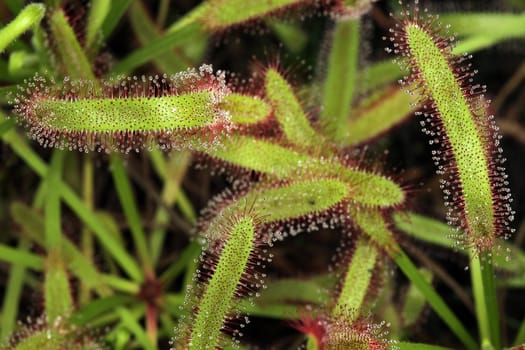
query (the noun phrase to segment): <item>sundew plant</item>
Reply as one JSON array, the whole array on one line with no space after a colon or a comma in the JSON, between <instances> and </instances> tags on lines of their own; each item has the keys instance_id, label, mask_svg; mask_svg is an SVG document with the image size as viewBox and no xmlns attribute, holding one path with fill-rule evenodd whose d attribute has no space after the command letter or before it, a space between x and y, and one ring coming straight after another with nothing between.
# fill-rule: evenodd
<instances>
[{"instance_id":1,"label":"sundew plant","mask_svg":"<svg viewBox=\"0 0 525 350\"><path fill-rule=\"evenodd\" d=\"M525 34L525 4L520 0L474 1L271 0L146 1L142 0L53 0L34 2L7 0L0 4L0 178L2 182L0 201L0 348L9 350L118 349L274 349L525 350L525 262L521 162L525 133L523 125L525 67L521 45Z\"/></svg>"}]
</instances>

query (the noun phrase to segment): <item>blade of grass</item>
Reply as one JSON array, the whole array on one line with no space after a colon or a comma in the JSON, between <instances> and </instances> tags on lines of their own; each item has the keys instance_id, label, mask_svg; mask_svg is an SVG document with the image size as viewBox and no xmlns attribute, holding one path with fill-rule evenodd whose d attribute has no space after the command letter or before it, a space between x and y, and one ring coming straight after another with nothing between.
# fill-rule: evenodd
<instances>
[{"instance_id":1,"label":"blade of grass","mask_svg":"<svg viewBox=\"0 0 525 350\"><path fill-rule=\"evenodd\" d=\"M127 280L112 274L102 274L101 277L104 283L111 287L115 290L128 293L132 295L137 294L140 290L140 285L135 282Z\"/></svg>"},{"instance_id":2,"label":"blade of grass","mask_svg":"<svg viewBox=\"0 0 525 350\"><path fill-rule=\"evenodd\" d=\"M156 348L151 342L141 326L138 322L134 315L130 313L127 309L120 307L117 309L117 313L119 314L121 321L125 328L129 330L134 336L143 349L148 350L155 350Z\"/></svg>"},{"instance_id":3,"label":"blade of grass","mask_svg":"<svg viewBox=\"0 0 525 350\"><path fill-rule=\"evenodd\" d=\"M116 308L122 306L129 304L135 301L134 297L121 295L115 295L107 297L94 300L90 302L90 303L80 307L77 311L74 312L71 317L71 321L75 324L81 326L85 325L90 324L92 320L100 316L109 314L114 313Z\"/></svg>"},{"instance_id":4,"label":"blade of grass","mask_svg":"<svg viewBox=\"0 0 525 350\"><path fill-rule=\"evenodd\" d=\"M394 345L400 350L451 350L450 348L439 346L420 343L399 342L398 342Z\"/></svg>"},{"instance_id":5,"label":"blade of grass","mask_svg":"<svg viewBox=\"0 0 525 350\"><path fill-rule=\"evenodd\" d=\"M515 338L513 344L525 344L525 317L522 321Z\"/></svg>"},{"instance_id":6,"label":"blade of grass","mask_svg":"<svg viewBox=\"0 0 525 350\"><path fill-rule=\"evenodd\" d=\"M74 244L69 239L65 238L62 241L62 253L68 264L68 267L76 277L82 281L89 289L94 289L99 295L104 296L111 294L113 292L104 283L98 270L88 258L82 254ZM45 226L43 217L34 209L18 202L13 202L10 207L10 213L16 223L21 227L22 233L24 235L37 244L44 247L46 246L45 238L41 228Z\"/></svg>"},{"instance_id":7,"label":"blade of grass","mask_svg":"<svg viewBox=\"0 0 525 350\"><path fill-rule=\"evenodd\" d=\"M11 334L15 327L18 314L20 300L26 272L26 267L22 264L13 264L10 270L6 286L1 310L2 310L0 322L0 339L6 339ZM29 245L28 239L20 238L17 250L19 252L27 252ZM39 263L40 267L42 267L42 258ZM4 256L1 252L0 256Z\"/></svg>"},{"instance_id":8,"label":"blade of grass","mask_svg":"<svg viewBox=\"0 0 525 350\"><path fill-rule=\"evenodd\" d=\"M116 75L128 73L132 71L136 68L148 62L154 58L177 46L181 45L191 39L194 33L200 30L200 24L196 22L189 22L185 25L180 27L174 31L166 34L160 38L151 42L147 45L136 50L114 66L111 73Z\"/></svg>"},{"instance_id":9,"label":"blade of grass","mask_svg":"<svg viewBox=\"0 0 525 350\"><path fill-rule=\"evenodd\" d=\"M145 272L146 276L154 276L154 271L146 237L142 226L141 219L132 190L130 182L125 170L121 156L118 154L111 154L111 171L119 199L130 228L134 243L138 253L141 264Z\"/></svg>"},{"instance_id":10,"label":"blade of grass","mask_svg":"<svg viewBox=\"0 0 525 350\"><path fill-rule=\"evenodd\" d=\"M82 197L87 208L94 211L94 166L92 158L88 155L85 155L82 159ZM80 241L82 255L89 263L93 261L94 253L93 233L84 225L81 234L81 243ZM78 300L79 304L87 303L91 299L90 286L81 279L78 294Z\"/></svg>"},{"instance_id":11,"label":"blade of grass","mask_svg":"<svg viewBox=\"0 0 525 350\"><path fill-rule=\"evenodd\" d=\"M466 52L471 53L478 50L486 48L508 39L525 37L525 13L516 14L510 13L454 13L452 14L445 14L439 18L444 23L451 25L459 36L463 38L453 50L455 54Z\"/></svg>"},{"instance_id":12,"label":"blade of grass","mask_svg":"<svg viewBox=\"0 0 525 350\"><path fill-rule=\"evenodd\" d=\"M397 228L409 235L425 242L447 248L453 250L457 249L455 241L451 236L451 227L435 219L409 212L401 212L393 215L394 221ZM525 276L525 253L508 242L501 240L498 243L501 252L495 253L492 258L496 267L520 276ZM461 248L458 252L465 254L469 252Z\"/></svg>"},{"instance_id":13,"label":"blade of grass","mask_svg":"<svg viewBox=\"0 0 525 350\"><path fill-rule=\"evenodd\" d=\"M140 269L135 261L107 230L93 211L90 211L69 186L63 184L60 188L61 195L65 202L73 211L95 234L97 238L128 275L137 281L143 281L143 276ZM2 140L6 143L40 176L44 176L47 172L47 166L41 159L27 144L25 140L13 131L3 134ZM0 114L0 120L4 115Z\"/></svg>"},{"instance_id":14,"label":"blade of grass","mask_svg":"<svg viewBox=\"0 0 525 350\"><path fill-rule=\"evenodd\" d=\"M181 182L189 165L192 155L188 152L173 152L169 157L167 163L161 155L157 162L163 163L160 167L165 169L163 175L158 174L164 179L164 187L162 191L162 202L155 215L154 224L156 228L152 230L151 235L150 243L152 258L156 263L161 253L166 235L166 227L169 223L170 217L168 210L176 203L178 198L182 192L181 186Z\"/></svg>"},{"instance_id":15,"label":"blade of grass","mask_svg":"<svg viewBox=\"0 0 525 350\"><path fill-rule=\"evenodd\" d=\"M24 5L24 1L22 0L5 0L5 2L11 13L15 14L20 12Z\"/></svg>"},{"instance_id":16,"label":"blade of grass","mask_svg":"<svg viewBox=\"0 0 525 350\"><path fill-rule=\"evenodd\" d=\"M62 241L61 219L60 200L61 182L63 163L65 153L61 150L56 149L53 152L46 176L47 188L45 207L45 222L46 244L48 251L61 251Z\"/></svg>"},{"instance_id":17,"label":"blade of grass","mask_svg":"<svg viewBox=\"0 0 525 350\"><path fill-rule=\"evenodd\" d=\"M142 46L146 46L151 42L157 40L162 37L162 33L155 25L141 1L133 1L133 2L130 8L129 17L132 28L137 38ZM153 58L153 62L160 71L169 74L184 70L186 68L192 64L179 54L171 50Z\"/></svg>"},{"instance_id":18,"label":"blade of grass","mask_svg":"<svg viewBox=\"0 0 525 350\"><path fill-rule=\"evenodd\" d=\"M43 258L33 253L8 246L0 244L0 260L13 264L19 265L39 271L41 271L43 267Z\"/></svg>"},{"instance_id":19,"label":"blade of grass","mask_svg":"<svg viewBox=\"0 0 525 350\"><path fill-rule=\"evenodd\" d=\"M395 246L389 253L392 259L405 275L424 296L432 308L469 350L473 350L480 349L473 337L468 332L456 316L432 286L431 284L426 281L424 277L399 246Z\"/></svg>"},{"instance_id":20,"label":"blade of grass","mask_svg":"<svg viewBox=\"0 0 525 350\"><path fill-rule=\"evenodd\" d=\"M170 267L159 277L159 281L167 285L171 284L182 272L188 264L200 254L202 247L198 242L194 241L187 246L182 253Z\"/></svg>"},{"instance_id":21,"label":"blade of grass","mask_svg":"<svg viewBox=\"0 0 525 350\"><path fill-rule=\"evenodd\" d=\"M101 28L104 39L108 37L113 31L117 25L131 3L132 0L112 0L111 3L111 7L107 15Z\"/></svg>"},{"instance_id":22,"label":"blade of grass","mask_svg":"<svg viewBox=\"0 0 525 350\"><path fill-rule=\"evenodd\" d=\"M0 138L7 132L14 128L16 124L16 120L13 118L11 118L0 123ZM0 92L1 94L1 90Z\"/></svg>"}]
</instances>

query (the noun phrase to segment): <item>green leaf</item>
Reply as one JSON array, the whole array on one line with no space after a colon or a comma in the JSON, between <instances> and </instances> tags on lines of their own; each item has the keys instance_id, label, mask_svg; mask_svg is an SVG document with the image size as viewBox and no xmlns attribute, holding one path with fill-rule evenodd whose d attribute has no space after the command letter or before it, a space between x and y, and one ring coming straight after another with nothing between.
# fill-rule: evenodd
<instances>
[{"instance_id":1,"label":"green leaf","mask_svg":"<svg viewBox=\"0 0 525 350\"><path fill-rule=\"evenodd\" d=\"M345 268L341 290L337 298L336 304L331 313L335 318L344 316L349 322L353 322L359 317L364 317L367 310L363 310L363 304L371 283L375 265L379 254L378 247L374 244L370 243L367 239L359 238L351 258Z\"/></svg>"},{"instance_id":2,"label":"green leaf","mask_svg":"<svg viewBox=\"0 0 525 350\"><path fill-rule=\"evenodd\" d=\"M404 201L405 195L399 186L387 178L379 175L344 166L337 160L328 160L324 158L317 158L279 145L275 143L244 136L235 136L229 140L225 140L219 149L210 151L202 150L214 157L245 168L254 170L281 178L310 177L311 173L325 177L334 177L343 181L351 188L351 200L371 207L385 207L399 204Z\"/></svg>"},{"instance_id":3,"label":"green leaf","mask_svg":"<svg viewBox=\"0 0 525 350\"><path fill-rule=\"evenodd\" d=\"M425 280L424 276L420 274L418 270L413 264L400 247L396 247L397 252L391 252L391 256L395 263L412 283L425 297L432 308L437 314L463 343L468 349L472 350L479 349L479 346L461 323L454 313L446 304L441 297L429 283Z\"/></svg>"},{"instance_id":4,"label":"green leaf","mask_svg":"<svg viewBox=\"0 0 525 350\"><path fill-rule=\"evenodd\" d=\"M40 22L43 17L45 13L45 6L42 4L30 4L25 7L17 16L17 17L4 27L0 29L0 54L4 51L6 47L18 38L22 34L31 27L36 25Z\"/></svg>"},{"instance_id":5,"label":"green leaf","mask_svg":"<svg viewBox=\"0 0 525 350\"><path fill-rule=\"evenodd\" d=\"M328 133L334 136L337 142L344 136L347 120L350 116L350 111L356 89L359 58L360 38L360 19L349 19L338 21L333 33L332 44L329 56L326 75L323 88L323 99L322 104L323 108L321 112L320 119L321 124Z\"/></svg>"},{"instance_id":6,"label":"green leaf","mask_svg":"<svg viewBox=\"0 0 525 350\"><path fill-rule=\"evenodd\" d=\"M92 81L96 83L95 77L93 73L91 65L76 37L75 33L69 24L67 19L62 9L55 9L51 15L49 21L50 30L54 38L54 44L57 50L58 57L65 70L65 74L71 78L77 80L83 79Z\"/></svg>"},{"instance_id":7,"label":"green leaf","mask_svg":"<svg viewBox=\"0 0 525 350\"><path fill-rule=\"evenodd\" d=\"M411 236L423 241L453 250L457 250L457 243L451 236L451 227L437 220L410 212L401 212L393 214L393 217L396 227ZM522 250L503 240L499 240L496 244L497 250L493 256L493 261L496 268L506 271L511 272L516 275L525 277L525 254ZM458 252L465 254L469 252L461 248Z\"/></svg>"},{"instance_id":8,"label":"green leaf","mask_svg":"<svg viewBox=\"0 0 525 350\"><path fill-rule=\"evenodd\" d=\"M71 291L67 271L59 251L55 250L51 250L46 258L45 267L44 295L46 316L49 320L49 324L53 325L56 322L63 323L67 317L68 318L73 310L73 304Z\"/></svg>"},{"instance_id":9,"label":"green leaf","mask_svg":"<svg viewBox=\"0 0 525 350\"><path fill-rule=\"evenodd\" d=\"M86 36L86 41L85 46L89 48L93 45L103 25L106 18L110 11L111 5L111 0L91 0L87 21Z\"/></svg>"},{"instance_id":10,"label":"green leaf","mask_svg":"<svg viewBox=\"0 0 525 350\"><path fill-rule=\"evenodd\" d=\"M206 4L206 10L203 14L201 19L205 25L211 30L223 30L228 27L241 24L245 22L266 16L271 13L287 7L288 6L300 4L306 1L300 0L273 0L269 1L247 0L209 0L203 4Z\"/></svg>"},{"instance_id":11,"label":"green leaf","mask_svg":"<svg viewBox=\"0 0 525 350\"><path fill-rule=\"evenodd\" d=\"M411 115L412 109L413 98L401 89L387 89L375 95L373 101L366 101L366 103L356 107L353 116L345 124L340 126L341 133L341 143L345 146L353 146L367 142L383 134L396 125L404 121L407 117Z\"/></svg>"},{"instance_id":12,"label":"green leaf","mask_svg":"<svg viewBox=\"0 0 525 350\"><path fill-rule=\"evenodd\" d=\"M311 147L320 143L320 138L310 124L299 103L292 88L286 80L281 76L277 70L271 68L266 71L265 80L265 84L266 94L270 102L274 109L274 114L282 127L287 141L298 146L305 147Z\"/></svg>"},{"instance_id":13,"label":"green leaf","mask_svg":"<svg viewBox=\"0 0 525 350\"><path fill-rule=\"evenodd\" d=\"M455 13L451 14L443 14L439 19L445 24L450 25L462 40L456 45L453 51L455 54L467 52L472 52L489 47L505 40L525 37L525 13Z\"/></svg>"}]
</instances>

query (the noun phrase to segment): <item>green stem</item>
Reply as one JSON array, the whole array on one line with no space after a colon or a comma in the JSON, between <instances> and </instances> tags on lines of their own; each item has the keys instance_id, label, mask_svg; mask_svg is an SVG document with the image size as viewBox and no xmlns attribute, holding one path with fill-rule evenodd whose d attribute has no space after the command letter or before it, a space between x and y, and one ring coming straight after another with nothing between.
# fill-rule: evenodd
<instances>
[{"instance_id":1,"label":"green stem","mask_svg":"<svg viewBox=\"0 0 525 350\"><path fill-rule=\"evenodd\" d=\"M487 254L478 255L476 252L471 252L471 262L470 267L473 290L481 342L483 350L497 349L501 349L499 318L494 279L494 272L491 257Z\"/></svg>"}]
</instances>

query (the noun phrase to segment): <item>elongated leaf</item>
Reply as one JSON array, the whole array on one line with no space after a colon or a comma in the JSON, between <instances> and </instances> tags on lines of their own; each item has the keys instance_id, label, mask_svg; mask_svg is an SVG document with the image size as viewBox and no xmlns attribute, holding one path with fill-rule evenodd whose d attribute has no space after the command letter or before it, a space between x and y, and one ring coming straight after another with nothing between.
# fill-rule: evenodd
<instances>
[{"instance_id":1,"label":"elongated leaf","mask_svg":"<svg viewBox=\"0 0 525 350\"><path fill-rule=\"evenodd\" d=\"M6 47L32 26L38 24L43 17L45 12L45 8L43 4L30 4L25 7L17 16L14 20L0 30L0 53L2 53Z\"/></svg>"}]
</instances>

